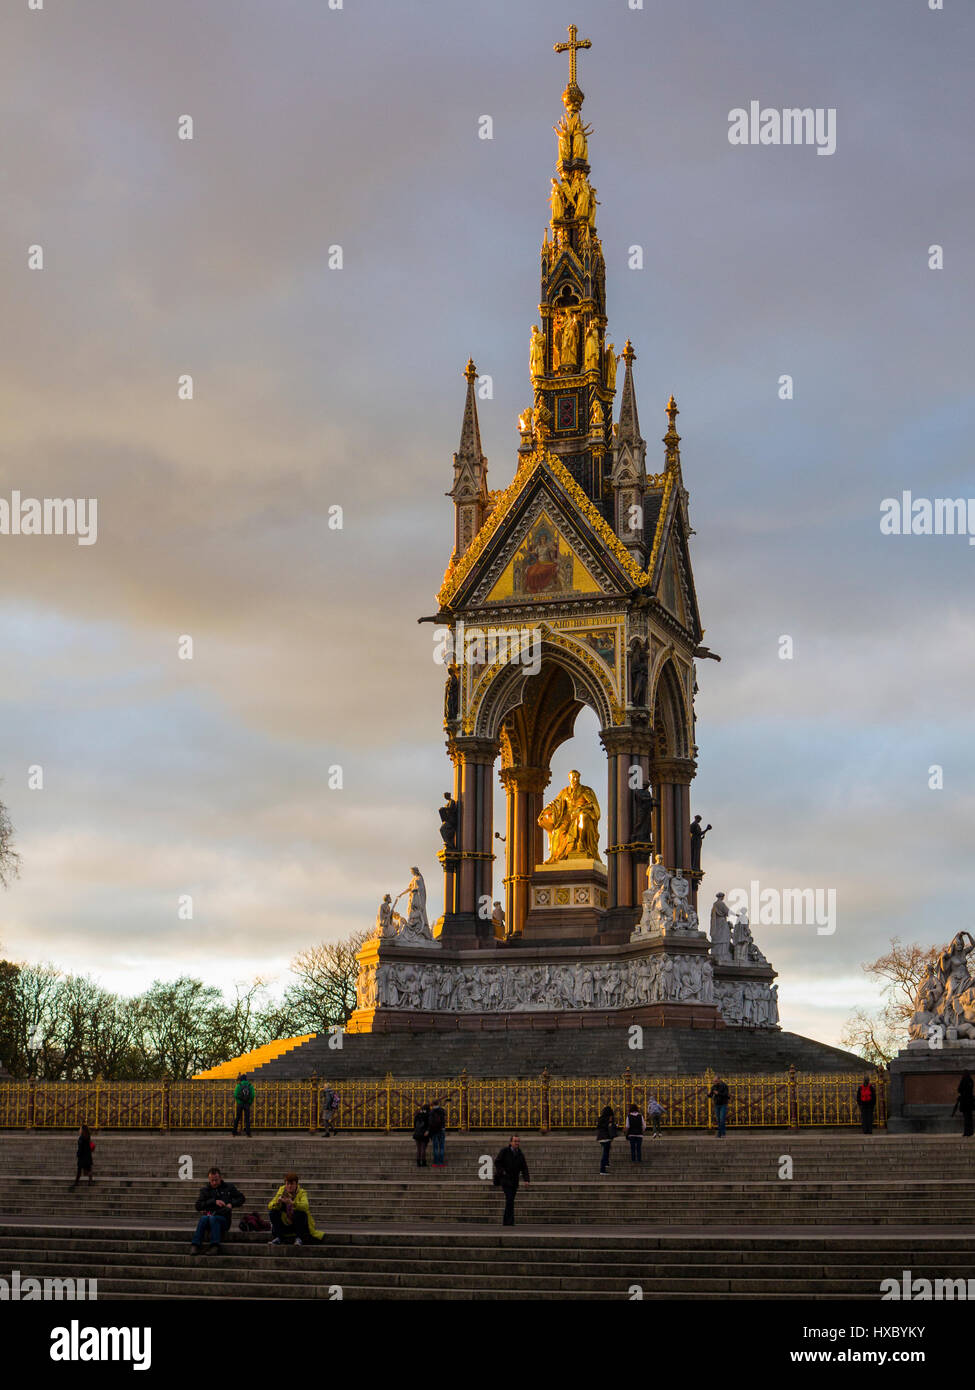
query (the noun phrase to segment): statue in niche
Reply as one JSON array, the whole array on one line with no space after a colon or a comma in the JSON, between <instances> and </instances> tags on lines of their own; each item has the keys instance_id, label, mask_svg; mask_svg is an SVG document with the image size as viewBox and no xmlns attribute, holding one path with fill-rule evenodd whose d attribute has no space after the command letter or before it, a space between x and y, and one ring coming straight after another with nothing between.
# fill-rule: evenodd
<instances>
[{"instance_id":1,"label":"statue in niche","mask_svg":"<svg viewBox=\"0 0 975 1390\"><path fill-rule=\"evenodd\" d=\"M559 366L574 367L578 364L580 327L578 316L570 311L566 315L562 328L559 343Z\"/></svg>"},{"instance_id":2,"label":"statue in niche","mask_svg":"<svg viewBox=\"0 0 975 1390\"><path fill-rule=\"evenodd\" d=\"M631 699L631 705L638 707L645 707L647 695L649 656L648 658L648 645L645 639L634 638L631 647L629 660Z\"/></svg>"},{"instance_id":3,"label":"statue in niche","mask_svg":"<svg viewBox=\"0 0 975 1390\"><path fill-rule=\"evenodd\" d=\"M449 663L445 689L444 714L446 722L450 723L457 719L459 711L459 699L460 687L459 670L456 664Z\"/></svg>"},{"instance_id":4,"label":"statue in niche","mask_svg":"<svg viewBox=\"0 0 975 1390\"><path fill-rule=\"evenodd\" d=\"M644 788L637 787L632 789L633 808L632 817L631 842L640 843L652 843L653 821L653 812L657 804L650 787Z\"/></svg>"},{"instance_id":5,"label":"statue in niche","mask_svg":"<svg viewBox=\"0 0 975 1390\"><path fill-rule=\"evenodd\" d=\"M552 176L551 183L551 192L550 197L552 217L553 222L564 220L566 215L566 185Z\"/></svg>"},{"instance_id":6,"label":"statue in niche","mask_svg":"<svg viewBox=\"0 0 975 1390\"><path fill-rule=\"evenodd\" d=\"M701 872L701 859L703 839L708 832L713 828L710 823L705 828L701 826L702 815L695 815L690 830L691 872Z\"/></svg>"},{"instance_id":7,"label":"statue in niche","mask_svg":"<svg viewBox=\"0 0 975 1390\"><path fill-rule=\"evenodd\" d=\"M615 352L613 343L609 343L606 348L604 354L605 376L605 383L608 390L615 391L618 358Z\"/></svg>"},{"instance_id":8,"label":"statue in niche","mask_svg":"<svg viewBox=\"0 0 975 1390\"><path fill-rule=\"evenodd\" d=\"M600 362L599 330L595 320L591 320L586 329L584 352L584 371L598 370Z\"/></svg>"},{"instance_id":9,"label":"statue in niche","mask_svg":"<svg viewBox=\"0 0 975 1390\"><path fill-rule=\"evenodd\" d=\"M545 336L539 329L537 325L532 325L530 348L530 374L533 378L544 375L545 369Z\"/></svg>"},{"instance_id":10,"label":"statue in niche","mask_svg":"<svg viewBox=\"0 0 975 1390\"><path fill-rule=\"evenodd\" d=\"M458 823L458 804L449 792L444 794L445 803L439 810L441 825L440 832L445 848L450 851L456 850L456 842Z\"/></svg>"},{"instance_id":11,"label":"statue in niche","mask_svg":"<svg viewBox=\"0 0 975 1390\"><path fill-rule=\"evenodd\" d=\"M600 813L599 803L593 789L581 783L579 771L573 769L569 774L569 783L542 812L536 823L549 833L549 858L544 862L551 864L573 859L588 859L601 863L598 845L598 824Z\"/></svg>"},{"instance_id":12,"label":"statue in niche","mask_svg":"<svg viewBox=\"0 0 975 1390\"><path fill-rule=\"evenodd\" d=\"M575 217L588 222L592 210L593 192L584 174L580 172L573 186L573 191L575 199Z\"/></svg>"}]
</instances>

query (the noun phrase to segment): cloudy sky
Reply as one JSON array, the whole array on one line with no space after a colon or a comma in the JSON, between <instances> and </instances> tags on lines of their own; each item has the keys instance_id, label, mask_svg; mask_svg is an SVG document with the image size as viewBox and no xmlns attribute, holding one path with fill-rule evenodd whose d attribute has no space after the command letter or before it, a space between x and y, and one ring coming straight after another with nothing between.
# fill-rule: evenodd
<instances>
[{"instance_id":1,"label":"cloudy sky","mask_svg":"<svg viewBox=\"0 0 975 1390\"><path fill-rule=\"evenodd\" d=\"M614 341L633 340L641 424L656 468L668 394L676 393L705 640L724 660L701 665L694 807L710 822L704 894L746 886L836 889L837 929L758 927L755 934L779 971L783 1024L831 1042L871 989L860 968L895 936L931 944L972 925L974 551L963 536L882 536L879 503L888 496L973 497L972 9L956 0L933 12L924 0L643 0L572 0L395 3L385 0L59 0L10 0L0 20L3 223L0 233L0 495L97 497L98 540L0 535L0 770L24 873L0 901L0 941L12 958L50 960L128 992L185 971L227 988L259 974L282 983L295 950L372 922L380 894L399 891L420 862L439 913L437 803L449 780L441 726L442 674L419 616L430 613L452 540L451 455L458 445L467 355L495 384L479 415L494 488L514 473L517 412L529 403L528 348L566 62L551 51L573 20L594 45L579 58ZM836 108L836 151L729 144L729 111L761 106ZM585 711L553 769L603 786L594 718ZM193 375L193 401L177 398L180 375ZM778 399L781 375L794 377L794 400ZM193 921L178 918L181 894L193 895ZM944 247L944 269L929 270L930 246ZM632 245L643 246L644 270L627 268ZM44 269L28 269L28 247L40 245ZM794 660L779 659L780 636L794 639Z\"/></svg>"}]
</instances>

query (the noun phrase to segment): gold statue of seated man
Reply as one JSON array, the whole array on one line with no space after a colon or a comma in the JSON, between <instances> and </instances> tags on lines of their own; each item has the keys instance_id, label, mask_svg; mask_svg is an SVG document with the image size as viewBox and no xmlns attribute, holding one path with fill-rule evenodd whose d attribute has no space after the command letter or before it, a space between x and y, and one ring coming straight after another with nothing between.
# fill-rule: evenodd
<instances>
[{"instance_id":1,"label":"gold statue of seated man","mask_svg":"<svg viewBox=\"0 0 975 1390\"><path fill-rule=\"evenodd\" d=\"M597 798L593 790L580 782L580 774L576 769L569 772L569 783L542 812L537 822L549 835L549 856L545 863L551 864L573 859L586 859L601 863L598 845L598 825L600 810Z\"/></svg>"}]
</instances>

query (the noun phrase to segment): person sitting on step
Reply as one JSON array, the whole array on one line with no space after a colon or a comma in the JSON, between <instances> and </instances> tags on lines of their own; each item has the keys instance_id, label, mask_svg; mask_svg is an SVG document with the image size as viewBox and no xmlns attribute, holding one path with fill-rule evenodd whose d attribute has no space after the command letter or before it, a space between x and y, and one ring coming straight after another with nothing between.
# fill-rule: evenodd
<instances>
[{"instance_id":1,"label":"person sitting on step","mask_svg":"<svg viewBox=\"0 0 975 1390\"><path fill-rule=\"evenodd\" d=\"M232 1208L242 1206L245 1199L243 1194L232 1184L225 1181L219 1169L213 1166L209 1171L207 1184L202 1187L195 1204L196 1210L201 1213L191 1245L192 1254L198 1255L204 1236L209 1233L209 1255L220 1254L222 1239L230 1225L232 1214Z\"/></svg>"},{"instance_id":2,"label":"person sitting on step","mask_svg":"<svg viewBox=\"0 0 975 1390\"><path fill-rule=\"evenodd\" d=\"M268 1205L273 1234L270 1244L275 1245L280 1244L283 1238L294 1235L294 1245L301 1246L305 1241L320 1242L324 1235L317 1231L311 1215L307 1191L300 1186L297 1173L290 1172L285 1175L284 1182Z\"/></svg>"}]
</instances>

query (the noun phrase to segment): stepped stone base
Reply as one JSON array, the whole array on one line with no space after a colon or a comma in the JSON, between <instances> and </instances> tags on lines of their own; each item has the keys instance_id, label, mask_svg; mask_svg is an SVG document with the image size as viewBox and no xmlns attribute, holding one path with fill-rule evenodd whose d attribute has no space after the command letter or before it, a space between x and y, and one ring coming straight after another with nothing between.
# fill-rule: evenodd
<instances>
[{"instance_id":1,"label":"stepped stone base","mask_svg":"<svg viewBox=\"0 0 975 1390\"><path fill-rule=\"evenodd\" d=\"M962 1122L958 1115L951 1116L959 1082L964 1071L975 1071L975 1043L946 1045L940 1048L932 1048L923 1042L911 1044L899 1053L890 1066L889 1112L888 1125L892 1132L939 1133L957 1133Z\"/></svg>"},{"instance_id":2,"label":"stepped stone base","mask_svg":"<svg viewBox=\"0 0 975 1390\"><path fill-rule=\"evenodd\" d=\"M537 1077L546 1067L552 1075L582 1077L619 1076L628 1066L635 1076L702 1075L707 1068L730 1075L782 1073L792 1065L807 1073L862 1073L867 1064L854 1054L782 1030L671 1026L671 1007L667 1005L667 1026L643 1026L642 1047L630 1047L630 1029L618 1025L570 1027L563 1013L556 1028L532 1014L522 1015L516 1028L512 1015L505 1022L495 1017L481 1028L464 1018L454 1030L345 1034L340 1049L323 1034L253 1072L257 1080L286 1080L317 1075L322 1078L398 1076L437 1079L468 1073L480 1077Z\"/></svg>"},{"instance_id":3,"label":"stepped stone base","mask_svg":"<svg viewBox=\"0 0 975 1390\"><path fill-rule=\"evenodd\" d=\"M670 1003L646 1005L624 1010L593 1010L582 1012L543 1010L505 1015L494 1013L466 1013L462 1015L447 1015L437 1012L401 1011L377 1009L355 1011L355 1025L349 1033L416 1033L454 1031L497 1034L557 1030L561 1032L612 1028L625 1029L634 1024L654 1028L671 1028L724 1029L726 1025L715 1006Z\"/></svg>"}]
</instances>

